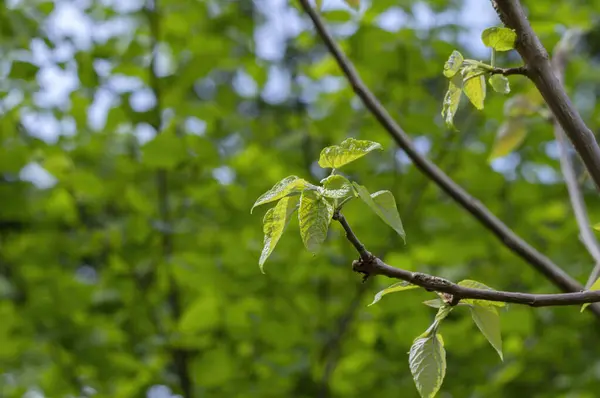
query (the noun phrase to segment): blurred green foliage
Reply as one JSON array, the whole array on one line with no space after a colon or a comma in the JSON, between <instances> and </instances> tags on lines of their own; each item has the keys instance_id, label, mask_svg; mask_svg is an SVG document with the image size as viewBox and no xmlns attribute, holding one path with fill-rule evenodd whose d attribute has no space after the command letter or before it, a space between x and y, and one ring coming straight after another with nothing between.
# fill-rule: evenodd
<instances>
[{"instance_id":1,"label":"blurred green foliage","mask_svg":"<svg viewBox=\"0 0 600 398\"><path fill-rule=\"evenodd\" d=\"M359 102L294 1L159 0L157 11L145 10L141 1L10 0L0 10L0 94L0 396L93 397L143 397L159 384L192 397L417 397L407 359L412 342L432 321L436 311L421 304L432 296L418 289L389 297L368 308L374 294L391 282L379 277L363 285L349 267L356 254L335 223L317 257L304 250L296 221L292 221L262 275L257 264L263 243L262 208L248 212L257 197L286 175L299 175L318 183L328 173L317 165L320 150L350 137L381 142L384 148L347 167L346 173L373 192L388 188L395 196L407 236L407 243L360 203L348 203L344 214L368 249L392 265L439 275L457 281L468 277L504 291L553 292L557 289L506 248L416 170ZM483 111L464 105L453 121L461 133L448 132L440 113L447 82L442 67L454 48L472 59L490 59L479 40L482 28L498 25L490 5L474 8L474 1L372 1L354 12L340 2L324 0L323 14L367 83L424 152L524 238L583 282L593 266L580 241L559 169L551 125L543 120L529 120L527 138L515 152L490 164L487 159L501 123L506 96L490 92ZM596 397L600 380L599 321L577 307L537 309L513 306L502 317L504 363L474 325L467 311L453 311L442 326L449 368L439 397ZM544 2L525 1L532 25L550 50L567 27L593 28L600 1ZM588 45L567 67L566 88L592 130L600 128L596 98L600 84L597 62L598 35L590 34ZM600 220L597 195L588 183L585 189L592 221ZM528 93L532 86L522 77L511 77L511 95ZM489 12L490 24L473 30L473 12ZM498 65L519 66L517 53L498 54Z\"/></svg>"}]
</instances>

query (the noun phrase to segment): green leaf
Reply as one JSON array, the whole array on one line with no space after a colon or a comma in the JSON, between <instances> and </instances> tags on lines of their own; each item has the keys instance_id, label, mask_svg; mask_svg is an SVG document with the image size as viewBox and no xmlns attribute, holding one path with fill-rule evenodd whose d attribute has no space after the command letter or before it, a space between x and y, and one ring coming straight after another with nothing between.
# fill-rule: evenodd
<instances>
[{"instance_id":1,"label":"green leaf","mask_svg":"<svg viewBox=\"0 0 600 398\"><path fill-rule=\"evenodd\" d=\"M490 161L507 155L521 145L527 134L526 127L523 118L509 118L501 125L498 131L488 159Z\"/></svg>"},{"instance_id":2,"label":"green leaf","mask_svg":"<svg viewBox=\"0 0 600 398\"><path fill-rule=\"evenodd\" d=\"M426 398L434 397L441 387L446 371L446 354L442 337L437 333L427 337L420 337L415 340L409 352L409 365L418 391L421 397Z\"/></svg>"},{"instance_id":3,"label":"green leaf","mask_svg":"<svg viewBox=\"0 0 600 398\"><path fill-rule=\"evenodd\" d=\"M323 4L323 0L315 0L315 4L316 8L317 11L321 11L322 9Z\"/></svg>"},{"instance_id":4,"label":"green leaf","mask_svg":"<svg viewBox=\"0 0 600 398\"><path fill-rule=\"evenodd\" d=\"M484 107L484 102L486 94L486 89L484 72L478 68L463 69L463 90L470 101L478 110L482 110Z\"/></svg>"},{"instance_id":5,"label":"green leaf","mask_svg":"<svg viewBox=\"0 0 600 398\"><path fill-rule=\"evenodd\" d=\"M505 76L496 74L491 76L488 81L489 83L496 92L503 94L507 94L510 92L510 88L509 81Z\"/></svg>"},{"instance_id":6,"label":"green leaf","mask_svg":"<svg viewBox=\"0 0 600 398\"><path fill-rule=\"evenodd\" d=\"M597 223L593 225L592 228L597 231L600 231L600 223Z\"/></svg>"},{"instance_id":7,"label":"green leaf","mask_svg":"<svg viewBox=\"0 0 600 398\"><path fill-rule=\"evenodd\" d=\"M475 323L480 330L500 356L501 360L503 360L502 345L500 322L500 318L496 307L485 305L474 305L470 307L472 317Z\"/></svg>"},{"instance_id":8,"label":"green leaf","mask_svg":"<svg viewBox=\"0 0 600 398\"><path fill-rule=\"evenodd\" d=\"M419 286L410 283L405 281L395 283L387 288L380 291L375 295L372 303L367 306L371 306L380 301L383 296L391 293L404 291L418 288Z\"/></svg>"},{"instance_id":9,"label":"green leaf","mask_svg":"<svg viewBox=\"0 0 600 398\"><path fill-rule=\"evenodd\" d=\"M261 195L256 201L252 207L251 212L252 214L253 209L258 206L267 203L272 202L292 194L298 194L306 188L312 186L306 181L296 176L292 175L285 178L276 184L268 191Z\"/></svg>"},{"instance_id":10,"label":"green leaf","mask_svg":"<svg viewBox=\"0 0 600 398\"><path fill-rule=\"evenodd\" d=\"M263 220L264 244L262 252L259 261L259 265L262 273L264 273L263 265L273 251L289 222L291 218L291 216L298 207L299 197L297 196L288 196L279 200L275 207L269 209L266 213Z\"/></svg>"},{"instance_id":11,"label":"green leaf","mask_svg":"<svg viewBox=\"0 0 600 398\"><path fill-rule=\"evenodd\" d=\"M600 290L600 278L599 278L592 284L588 290L591 291L595 291ZM581 312L582 312L592 303L584 303L581 308Z\"/></svg>"},{"instance_id":12,"label":"green leaf","mask_svg":"<svg viewBox=\"0 0 600 398\"><path fill-rule=\"evenodd\" d=\"M464 59L461 53L455 50L454 50L444 65L443 75L449 78L453 78L460 69L463 63Z\"/></svg>"},{"instance_id":13,"label":"green leaf","mask_svg":"<svg viewBox=\"0 0 600 398\"><path fill-rule=\"evenodd\" d=\"M319 165L324 168L338 168L355 160L364 156L374 150L383 150L381 144L375 142L364 140L357 140L353 138L348 138L339 145L330 146L323 149L320 154Z\"/></svg>"},{"instance_id":14,"label":"green leaf","mask_svg":"<svg viewBox=\"0 0 600 398\"><path fill-rule=\"evenodd\" d=\"M505 102L504 107L504 115L508 117L529 116L534 115L539 109L540 104L536 104L533 100L526 95L522 94L518 94L510 98Z\"/></svg>"},{"instance_id":15,"label":"green leaf","mask_svg":"<svg viewBox=\"0 0 600 398\"><path fill-rule=\"evenodd\" d=\"M299 218L301 236L305 246L311 253L316 253L326 238L329 225L332 218L334 209L332 204L325 198L313 190L304 190L300 199Z\"/></svg>"},{"instance_id":16,"label":"green leaf","mask_svg":"<svg viewBox=\"0 0 600 398\"><path fill-rule=\"evenodd\" d=\"M358 193L359 197L386 223L396 231L403 239L405 242L405 233L403 227L396 205L395 200L391 192L387 191L379 191L371 195L364 186L359 185L354 182L353 184Z\"/></svg>"},{"instance_id":17,"label":"green leaf","mask_svg":"<svg viewBox=\"0 0 600 398\"><path fill-rule=\"evenodd\" d=\"M497 51L508 51L513 49L514 47L517 36L515 32L511 29L502 27L494 27L486 29L482 32L481 39L485 46L495 49Z\"/></svg>"},{"instance_id":18,"label":"green leaf","mask_svg":"<svg viewBox=\"0 0 600 398\"><path fill-rule=\"evenodd\" d=\"M349 180L344 177L340 175L331 175L321 181L323 187L321 192L325 197L337 199L345 198L351 195L356 195L352 186Z\"/></svg>"},{"instance_id":19,"label":"green leaf","mask_svg":"<svg viewBox=\"0 0 600 398\"><path fill-rule=\"evenodd\" d=\"M458 78L454 78L449 82L449 86L448 90L445 95L443 103L442 113L441 114L447 127L453 130L457 130L456 129L453 123L453 119L457 111L462 93L462 79L457 74Z\"/></svg>"},{"instance_id":20,"label":"green leaf","mask_svg":"<svg viewBox=\"0 0 600 398\"><path fill-rule=\"evenodd\" d=\"M433 299L425 301L422 303L430 307L438 309L445 305L446 303L442 300L439 298L435 298L437 299Z\"/></svg>"},{"instance_id":21,"label":"green leaf","mask_svg":"<svg viewBox=\"0 0 600 398\"><path fill-rule=\"evenodd\" d=\"M444 304L446 305L441 306L438 311L435 317L435 321L437 324L436 328L438 327L440 322L445 319L454 308L454 307L447 304Z\"/></svg>"},{"instance_id":22,"label":"green leaf","mask_svg":"<svg viewBox=\"0 0 600 398\"><path fill-rule=\"evenodd\" d=\"M506 303L502 302L474 299L464 299L460 301L465 304L476 305L484 305L498 307L506 307ZM458 281L458 285L463 287L493 291L493 289L486 285L482 283L472 280L463 280L459 282Z\"/></svg>"}]
</instances>

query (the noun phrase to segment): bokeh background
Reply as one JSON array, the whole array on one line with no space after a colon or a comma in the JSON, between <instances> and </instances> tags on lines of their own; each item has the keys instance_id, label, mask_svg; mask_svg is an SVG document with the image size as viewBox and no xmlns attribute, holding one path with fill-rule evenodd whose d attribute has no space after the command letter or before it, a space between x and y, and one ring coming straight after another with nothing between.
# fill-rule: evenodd
<instances>
[{"instance_id":1,"label":"bokeh background","mask_svg":"<svg viewBox=\"0 0 600 398\"><path fill-rule=\"evenodd\" d=\"M346 167L346 173L372 192L386 188L394 192L407 234L407 245L361 203L350 203L344 213L366 247L392 265L436 274L453 280L474 279L498 289L545 293L558 290L508 249L422 175L357 100L295 1L281 0L55 0L4 0L0 14L0 398L77 397L417 397L406 355L414 338L428 327L436 311L421 304L434 295L416 290L387 296L375 306L367 307L377 291L393 282L380 276L363 285L349 267L356 254L335 223L321 252L314 257L304 249L293 221L261 274L258 267L265 205L249 214L255 199L283 177L294 174L317 182L327 174L316 163L321 149L350 137L379 141L386 148ZM447 131L439 114L447 82L440 71L453 49L485 62L490 55L479 39L482 29L500 24L488 0L364 0L356 13L339 0L324 0L323 17L370 87L413 139L418 148L523 237L583 283L594 265L580 242L561 173L551 123L538 116L528 117L526 142L509 155L489 162L488 157L504 117L504 104L513 94L530 92L532 85L520 76L510 78L513 91L508 97L489 91L484 111L476 111L464 98L455 122L460 132ZM600 390L600 321L575 307L532 309L513 305L502 317L505 358L503 363L464 311L454 311L442 326L449 369L439 397L597 397ZM570 27L589 31L567 69L566 88L591 129L598 132L599 36L594 24L600 10L600 1L524 1L531 23L549 50ZM600 221L598 197L590 182L582 182L592 221ZM518 54L508 52L497 59L502 66L519 66Z\"/></svg>"}]
</instances>

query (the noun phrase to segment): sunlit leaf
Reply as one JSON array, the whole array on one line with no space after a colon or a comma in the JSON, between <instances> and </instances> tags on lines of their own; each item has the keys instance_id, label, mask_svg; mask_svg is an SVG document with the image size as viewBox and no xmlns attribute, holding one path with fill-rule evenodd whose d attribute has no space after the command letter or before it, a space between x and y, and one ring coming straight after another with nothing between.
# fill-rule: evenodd
<instances>
[{"instance_id":1,"label":"sunlit leaf","mask_svg":"<svg viewBox=\"0 0 600 398\"><path fill-rule=\"evenodd\" d=\"M348 138L339 145L330 146L323 149L320 154L319 165L324 168L338 168L364 156L374 150L383 150L382 146L378 143L365 140L357 140L353 138Z\"/></svg>"},{"instance_id":2,"label":"sunlit leaf","mask_svg":"<svg viewBox=\"0 0 600 398\"><path fill-rule=\"evenodd\" d=\"M593 229L597 231L600 231L600 223L597 223L593 225Z\"/></svg>"},{"instance_id":3,"label":"sunlit leaf","mask_svg":"<svg viewBox=\"0 0 600 398\"><path fill-rule=\"evenodd\" d=\"M443 341L440 335L436 333L426 337L420 337L415 340L409 352L409 363L415 384L419 393L422 398L429 398L434 397L439 390L443 382L446 371L446 354Z\"/></svg>"},{"instance_id":4,"label":"sunlit leaf","mask_svg":"<svg viewBox=\"0 0 600 398\"><path fill-rule=\"evenodd\" d=\"M525 123L522 118L509 118L501 125L498 131L490 154L488 159L490 161L507 155L521 145L527 134Z\"/></svg>"},{"instance_id":5,"label":"sunlit leaf","mask_svg":"<svg viewBox=\"0 0 600 398\"><path fill-rule=\"evenodd\" d=\"M275 201L286 196L293 194L299 194L304 189L311 185L306 181L296 176L292 175L285 178L276 184L268 191L261 195L256 201L252 207L251 212L252 214L253 209L258 206L264 204Z\"/></svg>"},{"instance_id":6,"label":"sunlit leaf","mask_svg":"<svg viewBox=\"0 0 600 398\"><path fill-rule=\"evenodd\" d=\"M483 72L476 68L465 70L463 77L463 91L470 101L478 110L482 110L484 107L484 102L486 95L486 89L485 78Z\"/></svg>"},{"instance_id":7,"label":"sunlit leaf","mask_svg":"<svg viewBox=\"0 0 600 398\"><path fill-rule=\"evenodd\" d=\"M508 51L513 49L514 47L517 36L515 32L511 29L502 27L492 27L484 30L481 37L482 41L487 47L491 47L497 51Z\"/></svg>"},{"instance_id":8,"label":"sunlit leaf","mask_svg":"<svg viewBox=\"0 0 600 398\"><path fill-rule=\"evenodd\" d=\"M489 83L496 92L503 94L508 94L510 91L510 86L509 81L506 77L502 75L496 74L497 75L493 75L488 79Z\"/></svg>"},{"instance_id":9,"label":"sunlit leaf","mask_svg":"<svg viewBox=\"0 0 600 398\"><path fill-rule=\"evenodd\" d=\"M443 103L442 113L441 114L444 119L444 121L448 128L455 130L453 120L458 108L460 101L462 93L462 80L458 74L454 78L449 81L449 86L448 90L445 95Z\"/></svg>"},{"instance_id":10,"label":"sunlit leaf","mask_svg":"<svg viewBox=\"0 0 600 398\"><path fill-rule=\"evenodd\" d=\"M266 213L263 220L264 244L259 261L259 265L262 273L264 273L263 265L273 251L283 233L291 218L291 216L298 207L299 196L288 196L279 200L275 207L269 209Z\"/></svg>"},{"instance_id":11,"label":"sunlit leaf","mask_svg":"<svg viewBox=\"0 0 600 398\"><path fill-rule=\"evenodd\" d=\"M391 192L387 191L379 191L371 195L369 193L365 187L354 183L353 184L359 196L381 219L391 227L405 240L405 234L401 220L397 209L395 200Z\"/></svg>"},{"instance_id":12,"label":"sunlit leaf","mask_svg":"<svg viewBox=\"0 0 600 398\"><path fill-rule=\"evenodd\" d=\"M485 305L482 306L478 305L472 305L470 309L473 320L482 333L497 352L501 359L503 361L502 344L500 322L500 317L496 307Z\"/></svg>"},{"instance_id":13,"label":"sunlit leaf","mask_svg":"<svg viewBox=\"0 0 600 398\"><path fill-rule=\"evenodd\" d=\"M300 199L299 218L301 236L305 246L311 253L316 253L326 238L329 225L332 218L334 209L332 203L314 190L304 190Z\"/></svg>"},{"instance_id":14,"label":"sunlit leaf","mask_svg":"<svg viewBox=\"0 0 600 398\"><path fill-rule=\"evenodd\" d=\"M388 287L378 292L374 297L373 302L368 306L371 306L380 301L383 296L391 293L404 291L418 288L419 286L410 283L405 281L395 283Z\"/></svg>"},{"instance_id":15,"label":"sunlit leaf","mask_svg":"<svg viewBox=\"0 0 600 398\"><path fill-rule=\"evenodd\" d=\"M448 78L452 78L460 69L464 60L464 59L461 53L455 50L454 50L444 65L443 75Z\"/></svg>"},{"instance_id":16,"label":"sunlit leaf","mask_svg":"<svg viewBox=\"0 0 600 398\"><path fill-rule=\"evenodd\" d=\"M588 290L591 291L595 291L600 290L600 278L599 278L592 284ZM584 303L581 308L581 312L582 312L592 303Z\"/></svg>"},{"instance_id":17,"label":"sunlit leaf","mask_svg":"<svg viewBox=\"0 0 600 398\"><path fill-rule=\"evenodd\" d=\"M506 303L502 302L474 299L462 299L461 302L466 304L477 305L486 305L498 307L506 307ZM463 280L457 283L457 284L462 287L478 289L487 290L493 291L493 289L483 283L472 280Z\"/></svg>"},{"instance_id":18,"label":"sunlit leaf","mask_svg":"<svg viewBox=\"0 0 600 398\"><path fill-rule=\"evenodd\" d=\"M325 197L339 199L347 197L355 194L352 185L348 179L340 175L331 175L321 181L323 187L321 191Z\"/></svg>"}]
</instances>

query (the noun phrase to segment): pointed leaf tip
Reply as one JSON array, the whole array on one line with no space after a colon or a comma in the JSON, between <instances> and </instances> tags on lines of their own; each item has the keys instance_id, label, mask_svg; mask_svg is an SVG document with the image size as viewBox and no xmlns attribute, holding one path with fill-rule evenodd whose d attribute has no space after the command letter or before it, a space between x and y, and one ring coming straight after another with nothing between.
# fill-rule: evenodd
<instances>
[{"instance_id":1,"label":"pointed leaf tip","mask_svg":"<svg viewBox=\"0 0 600 398\"><path fill-rule=\"evenodd\" d=\"M265 274L264 269L265 262L273 251L289 222L293 213L298 208L299 196L283 197L276 205L275 207L269 209L266 213L263 220L264 243L259 262L259 266L262 273Z\"/></svg>"},{"instance_id":2,"label":"pointed leaf tip","mask_svg":"<svg viewBox=\"0 0 600 398\"><path fill-rule=\"evenodd\" d=\"M383 296L391 293L409 290L414 289L419 287L403 280L402 282L398 282L393 284L387 288L380 291L375 295L372 303L367 306L371 306L375 304L380 301Z\"/></svg>"},{"instance_id":3,"label":"pointed leaf tip","mask_svg":"<svg viewBox=\"0 0 600 398\"><path fill-rule=\"evenodd\" d=\"M500 318L496 307L484 305L474 305L470 307L473 320L479 329L499 355L503 362L502 342L500 323Z\"/></svg>"},{"instance_id":4,"label":"pointed leaf tip","mask_svg":"<svg viewBox=\"0 0 600 398\"><path fill-rule=\"evenodd\" d=\"M307 181L296 176L292 175L285 178L276 184L269 190L259 197L251 208L251 215L254 208L260 205L272 202L292 194L299 194L304 189L311 186Z\"/></svg>"},{"instance_id":5,"label":"pointed leaf tip","mask_svg":"<svg viewBox=\"0 0 600 398\"><path fill-rule=\"evenodd\" d=\"M406 243L406 235L398 212L393 194L388 191L379 191L370 195L366 188L353 182L353 184L359 196L382 220L396 231Z\"/></svg>"}]
</instances>

